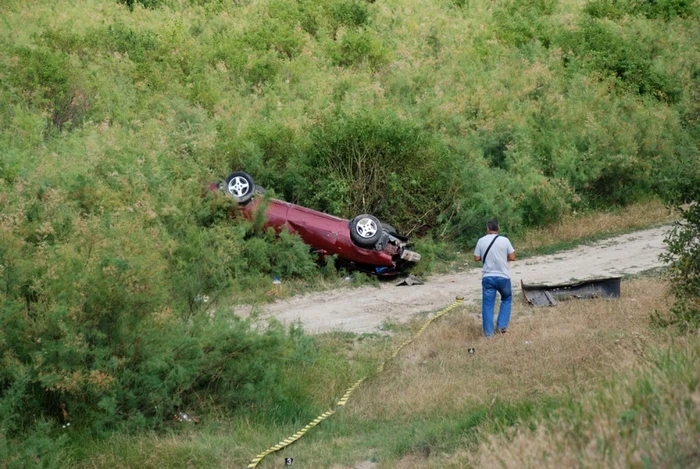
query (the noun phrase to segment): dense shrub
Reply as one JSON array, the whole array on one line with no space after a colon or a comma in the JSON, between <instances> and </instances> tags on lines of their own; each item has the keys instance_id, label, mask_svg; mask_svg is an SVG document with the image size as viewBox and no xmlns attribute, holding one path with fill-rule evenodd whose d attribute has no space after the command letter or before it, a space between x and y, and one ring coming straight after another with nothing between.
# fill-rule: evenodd
<instances>
[{"instance_id":1,"label":"dense shrub","mask_svg":"<svg viewBox=\"0 0 700 469\"><path fill-rule=\"evenodd\" d=\"M335 64L346 67L356 65L360 65L366 63L371 69L376 70L385 64L387 60L387 52L382 44L371 31L365 30L358 31L349 31L341 37L338 45L333 48L332 56Z\"/></svg>"},{"instance_id":2,"label":"dense shrub","mask_svg":"<svg viewBox=\"0 0 700 469\"><path fill-rule=\"evenodd\" d=\"M331 17L334 21L337 29L338 26L346 26L351 28L355 28L363 26L367 23L370 17L369 9L366 3L364 2L353 0L346 0L330 3L327 8L330 12Z\"/></svg>"},{"instance_id":3,"label":"dense shrub","mask_svg":"<svg viewBox=\"0 0 700 469\"><path fill-rule=\"evenodd\" d=\"M165 3L163 0L117 0L118 2L126 5L132 12L136 4L140 5L144 8L156 8Z\"/></svg>"},{"instance_id":4,"label":"dense shrub","mask_svg":"<svg viewBox=\"0 0 700 469\"><path fill-rule=\"evenodd\" d=\"M260 51L273 50L283 57L290 59L298 55L305 41L304 35L298 30L297 26L301 19L301 14L297 5L291 2L273 1L268 4L266 14L259 23L248 29L243 36L243 43L249 45L252 49Z\"/></svg>"},{"instance_id":5,"label":"dense shrub","mask_svg":"<svg viewBox=\"0 0 700 469\"><path fill-rule=\"evenodd\" d=\"M585 13L595 18L602 18L617 19L625 15L627 8L627 2L616 0L592 0L587 2L584 8Z\"/></svg>"},{"instance_id":6,"label":"dense shrub","mask_svg":"<svg viewBox=\"0 0 700 469\"><path fill-rule=\"evenodd\" d=\"M293 410L284 403L303 398L284 377L287 361L304 350L313 353L302 334L274 325L262 332L227 312L233 296L268 284L274 274L286 278L318 276L307 247L296 236L261 233L254 224L231 218L234 199L201 194L213 176L206 167L217 160L208 152L206 114L180 101L169 102L168 120L177 131L162 141L161 151L139 146L152 127L146 126L137 132L101 124L74 130L70 135L96 138L107 133L111 137L87 152L76 154L68 138L56 139L56 157L43 159L30 184L23 175L33 160L2 159L0 234L0 410L0 431L19 467L46 451L55 455L55 449L39 437L41 432L55 442L68 420L76 431L100 435L117 428L143 429L160 427L179 407L197 408L198 393L207 392L207 401L234 412L255 404L287 409L281 418L293 418Z\"/></svg>"},{"instance_id":7,"label":"dense shrub","mask_svg":"<svg viewBox=\"0 0 700 469\"><path fill-rule=\"evenodd\" d=\"M397 227L408 228L411 221L421 226L433 225L439 213L438 208L448 205L451 189L457 182L450 168L450 163L445 147L409 120L402 119L392 113L372 113L366 109L351 115L343 113L330 115L311 134L311 146L306 155L304 176L309 183L302 193L301 202L350 218L361 213L374 213L381 218L391 220Z\"/></svg>"},{"instance_id":8,"label":"dense shrub","mask_svg":"<svg viewBox=\"0 0 700 469\"><path fill-rule=\"evenodd\" d=\"M5 206L5 222L0 230L0 302L2 329L0 336L0 406L4 411L0 426L9 439L26 433L43 420L72 424L77 429L99 434L124 425L133 429L158 427L182 406L196 407L197 393L207 391L207 398L236 411L251 404L268 405L287 400L283 364L305 338L274 325L260 333L251 329L251 323L221 311L215 313L220 293L230 292L232 284L248 288L257 279L280 275L287 277L314 275L313 262L305 245L292 235L253 237L254 226L235 222L223 214L232 210L230 199L203 199L196 210L172 223L143 206L137 211L104 210L109 193L100 193L100 184L87 185L80 177L71 193L47 186L23 191ZM91 191L101 213L95 214L95 206L86 206L85 191ZM196 215L206 227L185 220ZM59 430L56 424L44 425L52 432Z\"/></svg>"},{"instance_id":9,"label":"dense shrub","mask_svg":"<svg viewBox=\"0 0 700 469\"><path fill-rule=\"evenodd\" d=\"M49 121L60 132L66 125L73 126L78 125L86 114L90 106L90 91L82 85L81 75L75 69L68 56L64 53L39 49L19 48L14 51L16 59L16 65L9 70L10 82L18 92L24 94L26 102L47 113Z\"/></svg>"},{"instance_id":10,"label":"dense shrub","mask_svg":"<svg viewBox=\"0 0 700 469\"><path fill-rule=\"evenodd\" d=\"M594 18L604 18L617 19L627 14L639 14L649 18L657 18L669 21L676 17L686 18L695 14L694 0L593 0L588 2L584 8L584 11Z\"/></svg>"},{"instance_id":11,"label":"dense shrub","mask_svg":"<svg viewBox=\"0 0 700 469\"><path fill-rule=\"evenodd\" d=\"M668 252L663 258L669 263L670 269L669 275L673 286L673 293L677 300L670 317L655 316L655 323L662 325L675 325L683 332L696 333L700 328L700 167L697 160L698 149L696 145L692 144L684 151L679 152L680 164L666 173L670 183L664 192L668 202L680 213L681 219L666 238Z\"/></svg>"},{"instance_id":12,"label":"dense shrub","mask_svg":"<svg viewBox=\"0 0 700 469\"><path fill-rule=\"evenodd\" d=\"M678 16L684 18L691 16L695 13L695 0L636 0L630 3L632 11L641 13L648 18L660 18L668 21Z\"/></svg>"},{"instance_id":13,"label":"dense shrub","mask_svg":"<svg viewBox=\"0 0 700 469\"><path fill-rule=\"evenodd\" d=\"M526 1L510 1L506 2L494 12L494 18L499 36L499 38L510 44L521 46L531 41L536 40L540 42L546 47L550 46L552 30L547 21L548 16L554 12L557 2L550 0L530 0Z\"/></svg>"},{"instance_id":14,"label":"dense shrub","mask_svg":"<svg viewBox=\"0 0 700 469\"><path fill-rule=\"evenodd\" d=\"M596 20L591 20L583 22L580 31L564 35L561 40L561 44L573 53L576 58L568 55L566 60L571 61L582 60L594 69L614 78L625 88L640 95L648 95L667 102L677 102L680 98L680 86L673 78L658 70L654 65L654 49L647 46L637 38L626 39L614 30L612 26Z\"/></svg>"}]
</instances>

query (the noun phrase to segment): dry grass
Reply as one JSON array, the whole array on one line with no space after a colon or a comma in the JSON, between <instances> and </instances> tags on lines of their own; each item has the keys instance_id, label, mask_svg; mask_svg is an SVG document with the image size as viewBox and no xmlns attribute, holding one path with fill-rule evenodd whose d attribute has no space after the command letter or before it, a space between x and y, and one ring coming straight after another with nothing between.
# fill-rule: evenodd
<instances>
[{"instance_id":1,"label":"dry grass","mask_svg":"<svg viewBox=\"0 0 700 469\"><path fill-rule=\"evenodd\" d=\"M558 223L541 228L528 231L518 243L518 249L522 251L536 250L545 247L607 234L611 235L616 233L644 228L669 222L675 218L673 212L657 200L651 200L630 205L614 212L602 212L588 213L584 215L570 215L562 218Z\"/></svg>"},{"instance_id":2,"label":"dry grass","mask_svg":"<svg viewBox=\"0 0 700 469\"><path fill-rule=\"evenodd\" d=\"M650 311L667 309L666 285L656 279L640 279L623 283L622 299L613 301L573 301L561 303L557 308L533 309L519 299L515 302L508 334L490 339L483 339L478 315L473 312L454 313L427 331L423 337L407 349L390 372L370 383L355 399L350 411L357 419L414 419L417 415L461 409L467 403L488 404L495 398L508 401L589 388L598 382L601 371L619 372L632 368L640 359L647 344L652 340L648 325ZM664 343L667 339L656 332L653 343ZM472 356L467 353L468 347L476 347L476 353Z\"/></svg>"},{"instance_id":3,"label":"dry grass","mask_svg":"<svg viewBox=\"0 0 700 469\"><path fill-rule=\"evenodd\" d=\"M558 468L563 467L630 467L634 468L661 467L700 468L700 368L698 364L700 348L697 338L691 338L686 343L678 344L677 353L656 357L654 362L640 365L622 378L617 378L601 391L582 395L582 418L573 418L565 413L553 421L540 424L537 429L491 437L471 460L470 466L511 468L534 467ZM461 462L444 466L461 467L464 459L462 454Z\"/></svg>"}]
</instances>

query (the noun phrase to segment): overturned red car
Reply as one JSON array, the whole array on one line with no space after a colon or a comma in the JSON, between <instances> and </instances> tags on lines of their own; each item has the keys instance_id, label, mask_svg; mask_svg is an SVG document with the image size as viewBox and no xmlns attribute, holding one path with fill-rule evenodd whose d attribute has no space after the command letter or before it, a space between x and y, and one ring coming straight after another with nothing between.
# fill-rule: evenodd
<instances>
[{"instance_id":1,"label":"overturned red car","mask_svg":"<svg viewBox=\"0 0 700 469\"><path fill-rule=\"evenodd\" d=\"M334 256L356 269L380 275L389 275L401 273L420 260L420 254L409 249L408 238L397 233L394 228L369 214L361 214L351 220L347 220L276 199L268 199L265 205L266 227L271 227L278 231L285 229L300 236L302 240L321 256ZM245 172L239 171L230 174L223 183L212 183L210 190L220 190L235 198L244 217L251 219L261 203L264 189L255 185L252 176Z\"/></svg>"}]
</instances>

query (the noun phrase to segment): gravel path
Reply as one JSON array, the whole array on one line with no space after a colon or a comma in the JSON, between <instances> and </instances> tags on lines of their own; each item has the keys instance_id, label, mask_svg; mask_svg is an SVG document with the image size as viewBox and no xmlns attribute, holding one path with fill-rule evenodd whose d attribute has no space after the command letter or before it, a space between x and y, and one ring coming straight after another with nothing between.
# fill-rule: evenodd
<instances>
[{"instance_id":1,"label":"gravel path","mask_svg":"<svg viewBox=\"0 0 700 469\"><path fill-rule=\"evenodd\" d=\"M437 311L453 301L457 295L464 296L466 302L479 301L481 293L480 280L480 269L470 267L465 271L429 277L424 286L396 287L394 282L383 283L380 287L345 288L299 296L267 305L264 314L273 316L285 323L300 320L308 332L317 333L338 330L360 333L377 331L385 321L398 322L406 321L417 313ZM664 238L670 227L664 226L619 236L550 255L533 257L511 263L511 268L514 293L519 295L521 278L526 283L559 283L574 280L638 273L662 265L659 256L665 249Z\"/></svg>"}]
</instances>

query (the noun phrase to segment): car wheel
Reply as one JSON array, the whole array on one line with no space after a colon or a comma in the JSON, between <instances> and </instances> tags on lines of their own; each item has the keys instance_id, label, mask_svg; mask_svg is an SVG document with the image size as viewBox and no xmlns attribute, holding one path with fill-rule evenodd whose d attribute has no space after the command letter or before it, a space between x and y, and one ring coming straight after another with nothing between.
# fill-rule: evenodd
<instances>
[{"instance_id":1,"label":"car wheel","mask_svg":"<svg viewBox=\"0 0 700 469\"><path fill-rule=\"evenodd\" d=\"M381 222L374 216L367 214L356 216L350 223L350 235L353 242L358 246L364 248L369 248L374 247L381 238L383 233Z\"/></svg>"},{"instance_id":2,"label":"car wheel","mask_svg":"<svg viewBox=\"0 0 700 469\"><path fill-rule=\"evenodd\" d=\"M255 192L255 184L253 178L247 172L238 171L230 174L226 179L224 188L227 193L235 198L239 204L243 204L249 201L253 196Z\"/></svg>"},{"instance_id":3,"label":"car wheel","mask_svg":"<svg viewBox=\"0 0 700 469\"><path fill-rule=\"evenodd\" d=\"M383 222L381 222L382 229L386 232L393 235L396 234L398 234L397 230L391 225L387 223Z\"/></svg>"}]
</instances>

